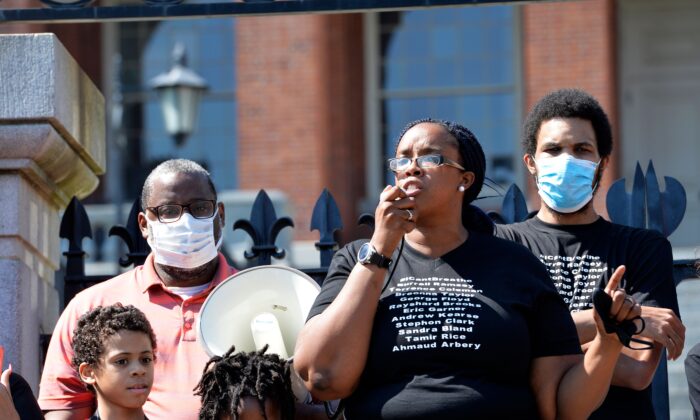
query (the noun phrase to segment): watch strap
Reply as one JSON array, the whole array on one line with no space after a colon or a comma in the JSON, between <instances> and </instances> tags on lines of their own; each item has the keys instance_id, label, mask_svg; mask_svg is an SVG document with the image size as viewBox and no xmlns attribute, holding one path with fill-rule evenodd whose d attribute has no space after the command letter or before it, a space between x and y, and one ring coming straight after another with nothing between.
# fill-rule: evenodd
<instances>
[{"instance_id":1,"label":"watch strap","mask_svg":"<svg viewBox=\"0 0 700 420\"><path fill-rule=\"evenodd\" d=\"M379 253L376 250L370 255L368 263L376 265L381 268L389 268L392 262L392 259L386 257Z\"/></svg>"},{"instance_id":2,"label":"watch strap","mask_svg":"<svg viewBox=\"0 0 700 420\"><path fill-rule=\"evenodd\" d=\"M367 249L367 254L364 258L360 258L359 252L358 255L358 260L361 264L365 265L370 264L375 265L381 268L389 268L392 262L391 258L386 257L381 254L368 242L362 245L361 252L363 247Z\"/></svg>"}]
</instances>

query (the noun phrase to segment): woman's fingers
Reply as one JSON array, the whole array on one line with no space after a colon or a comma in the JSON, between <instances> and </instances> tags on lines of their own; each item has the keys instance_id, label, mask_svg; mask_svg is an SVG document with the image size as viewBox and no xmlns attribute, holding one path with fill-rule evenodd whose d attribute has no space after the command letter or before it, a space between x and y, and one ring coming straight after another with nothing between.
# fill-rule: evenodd
<instances>
[{"instance_id":1,"label":"woman's fingers","mask_svg":"<svg viewBox=\"0 0 700 420\"><path fill-rule=\"evenodd\" d=\"M410 228L411 231L415 226L415 222L417 218L417 214L414 201L408 198L404 190L397 186L387 186L380 196L380 201L377 214L375 218L377 222L382 218L394 219L400 223L409 222L409 226L402 226L403 230Z\"/></svg>"},{"instance_id":2,"label":"woman's fingers","mask_svg":"<svg viewBox=\"0 0 700 420\"><path fill-rule=\"evenodd\" d=\"M7 392L11 395L10 381L10 377L12 372L12 367L13 366L9 365L8 369L4 370L0 376L0 384L1 384L6 388Z\"/></svg>"},{"instance_id":3,"label":"woman's fingers","mask_svg":"<svg viewBox=\"0 0 700 420\"><path fill-rule=\"evenodd\" d=\"M413 208L401 208L395 207L394 212L399 220L398 223L400 228L403 232L407 233L413 230L416 226L417 214L416 210Z\"/></svg>"},{"instance_id":4,"label":"woman's fingers","mask_svg":"<svg viewBox=\"0 0 700 420\"><path fill-rule=\"evenodd\" d=\"M380 200L375 211L375 231L372 240L372 242L377 250L384 255L390 255L393 251L400 241L404 234L408 233L415 229L418 216L414 201L407 196L404 190L397 186L388 185L380 195Z\"/></svg>"},{"instance_id":5,"label":"woman's fingers","mask_svg":"<svg viewBox=\"0 0 700 420\"><path fill-rule=\"evenodd\" d=\"M406 193L401 187L388 185L382 192L380 195L380 201L394 201L402 199L407 197Z\"/></svg>"},{"instance_id":6,"label":"woman's fingers","mask_svg":"<svg viewBox=\"0 0 700 420\"><path fill-rule=\"evenodd\" d=\"M0 377L0 418L11 420L19 420L20 418L14 406L11 394L10 383L10 376L12 372L12 366L10 365L7 370L3 371Z\"/></svg>"},{"instance_id":7,"label":"woman's fingers","mask_svg":"<svg viewBox=\"0 0 700 420\"><path fill-rule=\"evenodd\" d=\"M396 206L400 208L412 208L416 205L413 199L407 196L407 193L401 187L397 186L393 186L389 185L383 191L380 195L380 202L390 202Z\"/></svg>"},{"instance_id":8,"label":"woman's fingers","mask_svg":"<svg viewBox=\"0 0 700 420\"><path fill-rule=\"evenodd\" d=\"M380 203L386 201L390 200L390 196L397 194L396 190L395 192L395 187L390 185L387 185L384 189L380 195L380 200L379 198Z\"/></svg>"}]
</instances>

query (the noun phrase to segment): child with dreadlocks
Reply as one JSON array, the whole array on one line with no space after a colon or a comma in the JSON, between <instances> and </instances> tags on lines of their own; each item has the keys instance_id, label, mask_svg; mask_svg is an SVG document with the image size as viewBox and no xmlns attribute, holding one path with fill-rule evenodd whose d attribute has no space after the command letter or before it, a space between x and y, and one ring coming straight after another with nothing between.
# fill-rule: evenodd
<instances>
[{"instance_id":1,"label":"child with dreadlocks","mask_svg":"<svg viewBox=\"0 0 700 420\"><path fill-rule=\"evenodd\" d=\"M201 396L202 404L199 416L199 420L250 420L255 419L278 420L293 420L295 415L295 398L292 388L290 376L291 372L291 361L286 361L275 354L265 354L267 346L258 351L235 353L234 345L222 356L214 356L205 366L202 378L195 389L195 395Z\"/></svg>"},{"instance_id":2,"label":"child with dreadlocks","mask_svg":"<svg viewBox=\"0 0 700 420\"><path fill-rule=\"evenodd\" d=\"M77 369L82 380L90 391L96 393L97 403L97 410L90 420L146 420L142 407L150 392L153 381L156 341L152 328L143 312L131 305L116 304L111 306L97 307L79 318L73 336L73 347L74 353L72 364Z\"/></svg>"}]
</instances>

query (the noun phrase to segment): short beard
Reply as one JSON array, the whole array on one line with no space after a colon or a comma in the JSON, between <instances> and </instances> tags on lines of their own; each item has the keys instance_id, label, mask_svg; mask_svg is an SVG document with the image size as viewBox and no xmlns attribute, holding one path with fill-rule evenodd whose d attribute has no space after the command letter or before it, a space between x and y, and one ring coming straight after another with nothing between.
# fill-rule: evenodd
<instances>
[{"instance_id":1,"label":"short beard","mask_svg":"<svg viewBox=\"0 0 700 420\"><path fill-rule=\"evenodd\" d=\"M176 281L200 276L204 274L210 267L218 261L218 256L207 263L194 268L183 268L175 267L159 264L158 265L164 273L165 273L172 279Z\"/></svg>"}]
</instances>

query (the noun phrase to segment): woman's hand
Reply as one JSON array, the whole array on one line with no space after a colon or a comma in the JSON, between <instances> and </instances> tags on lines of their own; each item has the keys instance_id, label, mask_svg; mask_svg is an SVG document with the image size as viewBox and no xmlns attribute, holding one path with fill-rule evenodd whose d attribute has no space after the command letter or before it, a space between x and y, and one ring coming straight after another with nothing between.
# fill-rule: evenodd
<instances>
[{"instance_id":1,"label":"woman's hand","mask_svg":"<svg viewBox=\"0 0 700 420\"><path fill-rule=\"evenodd\" d=\"M371 240L372 244L379 253L385 256L390 256L399 243L404 234L411 232L416 226L416 221L418 217L415 207L415 202L407 196L404 190L397 186L388 185L383 191L380 196L380 200L375 212L375 230Z\"/></svg>"},{"instance_id":2,"label":"woman's hand","mask_svg":"<svg viewBox=\"0 0 700 420\"><path fill-rule=\"evenodd\" d=\"M11 364L8 369L2 372L0 376L0 418L8 420L19 420L20 418L14 406L11 394L10 383L10 378L12 371Z\"/></svg>"},{"instance_id":3,"label":"woman's hand","mask_svg":"<svg viewBox=\"0 0 700 420\"><path fill-rule=\"evenodd\" d=\"M327 400L342 399L352 394L359 384L366 363L375 315L387 273L387 269L374 265L350 264L353 258L337 252L323 288L334 282L342 282L342 287L333 301L322 313L309 319L298 335L294 359L294 367L315 399ZM387 186L382 193L375 214L375 231L370 242L379 254L390 257L404 234L414 229L417 216L414 202L397 186Z\"/></svg>"}]
</instances>

